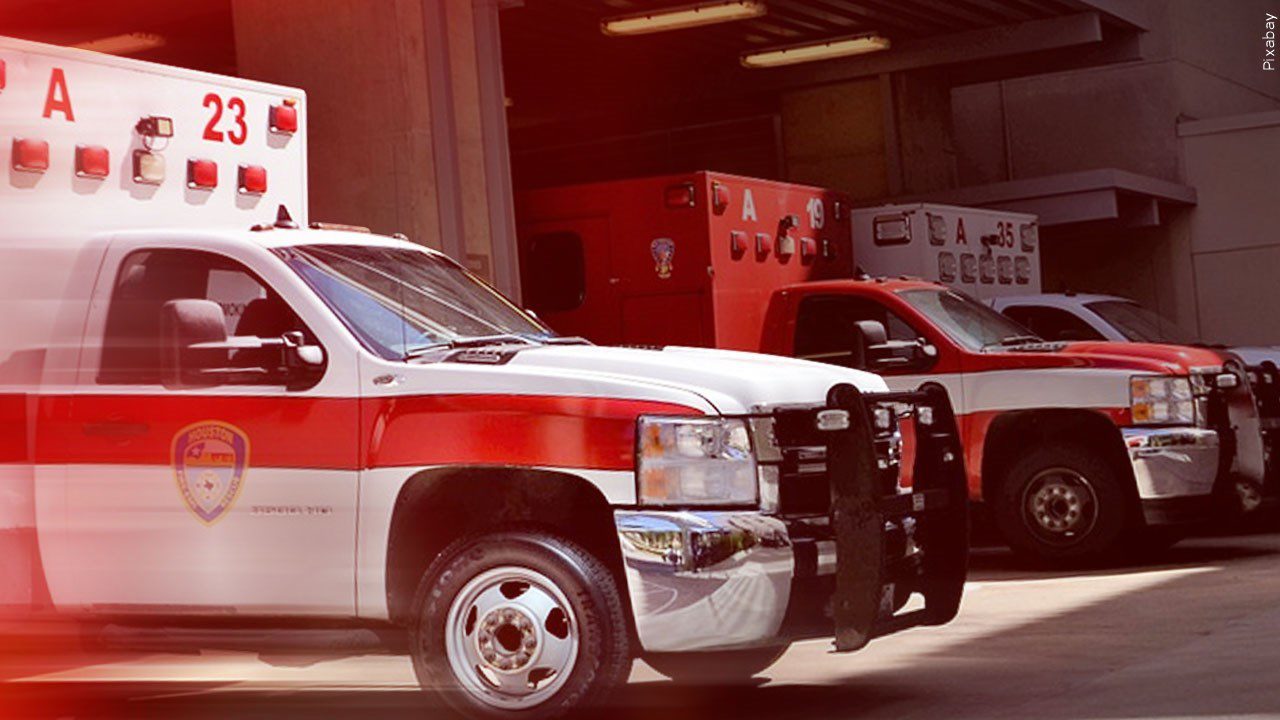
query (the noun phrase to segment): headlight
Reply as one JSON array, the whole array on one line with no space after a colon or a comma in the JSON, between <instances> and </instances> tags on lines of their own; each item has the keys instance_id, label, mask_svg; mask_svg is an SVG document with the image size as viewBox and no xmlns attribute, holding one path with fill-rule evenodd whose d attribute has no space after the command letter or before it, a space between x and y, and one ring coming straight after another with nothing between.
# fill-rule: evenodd
<instances>
[{"instance_id":1,"label":"headlight","mask_svg":"<svg viewBox=\"0 0 1280 720\"><path fill-rule=\"evenodd\" d=\"M1187 377L1172 377L1149 376L1130 378L1131 413L1134 424L1194 424L1196 420L1195 406L1191 383Z\"/></svg>"},{"instance_id":2,"label":"headlight","mask_svg":"<svg viewBox=\"0 0 1280 720\"><path fill-rule=\"evenodd\" d=\"M746 423L742 419L655 417L640 417L638 431L638 502L643 505L756 505L758 501L756 464Z\"/></svg>"}]
</instances>

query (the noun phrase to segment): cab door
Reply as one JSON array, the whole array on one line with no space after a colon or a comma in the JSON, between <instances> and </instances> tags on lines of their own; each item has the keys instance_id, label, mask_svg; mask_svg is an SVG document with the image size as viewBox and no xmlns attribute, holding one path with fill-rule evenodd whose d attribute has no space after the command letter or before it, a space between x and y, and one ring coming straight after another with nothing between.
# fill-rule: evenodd
<instances>
[{"instance_id":1,"label":"cab door","mask_svg":"<svg viewBox=\"0 0 1280 720\"><path fill-rule=\"evenodd\" d=\"M70 436L62 449L66 470L66 530L64 544L54 549L73 573L59 602L109 612L280 614L353 615L358 451L355 357L301 298L300 289L271 286L262 277L289 274L262 249L254 267L225 255L197 250L137 247L109 252L105 268L120 268L99 279L88 326L104 329L86 338L78 392L70 400ZM212 300L222 309L227 336L275 338L292 331L324 349L325 365L304 379L284 367L280 349L227 350L225 371L202 387L167 387L161 373L161 313L169 300Z\"/></svg>"},{"instance_id":2,"label":"cab door","mask_svg":"<svg viewBox=\"0 0 1280 720\"><path fill-rule=\"evenodd\" d=\"M803 296L797 303L794 342L794 356L801 358L832 363L874 372L883 376L890 389L897 391L913 391L926 381L938 382L946 388L956 409L963 407L963 391L958 361L950 356L951 350L948 344L941 343L876 298L847 293L816 293ZM870 369L850 352L857 342L855 327L858 321L875 321L885 326L887 340L921 342L933 348L934 355L896 368L886 369Z\"/></svg>"}]
</instances>

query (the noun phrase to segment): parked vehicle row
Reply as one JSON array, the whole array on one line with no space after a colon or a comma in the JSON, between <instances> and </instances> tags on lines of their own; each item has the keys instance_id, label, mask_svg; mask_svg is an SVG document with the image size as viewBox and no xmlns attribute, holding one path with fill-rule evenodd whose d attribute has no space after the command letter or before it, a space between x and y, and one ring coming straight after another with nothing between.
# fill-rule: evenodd
<instances>
[{"instance_id":1,"label":"parked vehicle row","mask_svg":"<svg viewBox=\"0 0 1280 720\"><path fill-rule=\"evenodd\" d=\"M551 718L600 700L640 655L677 679L710 668L745 675L763 669L796 637L830 637L842 653L906 628L947 623L958 611L968 554L968 514L960 431L947 394L939 383L894 384L861 369L721 349L604 347L556 333L443 254L406 239L307 222L305 95L299 90L0 38L0 215L0 425L0 558L18 582L0 589L5 609L70 615L121 637L262 650L297 641L314 652L353 652L353 637L408 649L421 684L473 717ZM672 272L670 249L650 248L659 274ZM903 471L903 426L910 431L909 467Z\"/></svg>"},{"instance_id":2,"label":"parked vehicle row","mask_svg":"<svg viewBox=\"0 0 1280 720\"><path fill-rule=\"evenodd\" d=\"M849 198L835 192L711 172L528 191L518 201L525 288L531 305L553 328L608 343L705 346L786 355L878 372L893 389L934 383L945 387L959 417L971 497L986 507L1010 547L1046 561L1094 558L1177 539L1186 528L1213 515L1215 493L1244 462L1235 409L1250 403L1238 377L1213 349L1172 344L1046 341L953 285L967 288L980 299L1039 290L1038 234L1034 216L919 204L850 210Z\"/></svg>"}]
</instances>

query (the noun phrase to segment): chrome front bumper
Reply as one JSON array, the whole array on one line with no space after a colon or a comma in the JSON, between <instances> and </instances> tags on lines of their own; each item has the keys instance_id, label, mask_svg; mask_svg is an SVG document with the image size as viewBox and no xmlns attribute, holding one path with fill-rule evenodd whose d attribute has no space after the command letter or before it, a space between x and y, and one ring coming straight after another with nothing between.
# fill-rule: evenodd
<instances>
[{"instance_id":1,"label":"chrome front bumper","mask_svg":"<svg viewBox=\"0 0 1280 720\"><path fill-rule=\"evenodd\" d=\"M615 518L624 560L627 584L640 643L646 652L672 652L718 650L765 644L778 637L789 603L797 565L793 543L786 522L754 512L655 512L615 511ZM835 568L835 542L822 542L816 571L831 575Z\"/></svg>"},{"instance_id":2,"label":"chrome front bumper","mask_svg":"<svg viewBox=\"0 0 1280 720\"><path fill-rule=\"evenodd\" d=\"M1132 467L1140 499L1145 501L1211 495L1219 470L1219 436L1214 430L1187 427L1141 428L1122 428L1122 433Z\"/></svg>"}]
</instances>

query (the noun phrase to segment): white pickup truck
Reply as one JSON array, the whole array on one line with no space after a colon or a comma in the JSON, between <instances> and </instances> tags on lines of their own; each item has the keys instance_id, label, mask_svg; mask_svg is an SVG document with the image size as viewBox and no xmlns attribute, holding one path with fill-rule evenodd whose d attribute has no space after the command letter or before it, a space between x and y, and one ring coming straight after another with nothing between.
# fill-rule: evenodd
<instances>
[{"instance_id":1,"label":"white pickup truck","mask_svg":"<svg viewBox=\"0 0 1280 720\"><path fill-rule=\"evenodd\" d=\"M8 569L0 603L107 624L115 636L266 648L293 632L369 632L409 652L422 684L470 716L545 718L598 702L640 656L678 680L708 671L742 678L764 668L796 637L833 636L837 651L857 650L875 636L948 621L957 613L968 555L965 477L954 415L940 387L891 394L877 375L797 360L714 350L608 348L557 336L453 260L403 239L306 223L305 95L296 90L0 38L0 160L8 169L0 193L0 425L0 556ZM913 487L900 488L900 420L914 411Z\"/></svg>"}]
</instances>

